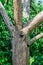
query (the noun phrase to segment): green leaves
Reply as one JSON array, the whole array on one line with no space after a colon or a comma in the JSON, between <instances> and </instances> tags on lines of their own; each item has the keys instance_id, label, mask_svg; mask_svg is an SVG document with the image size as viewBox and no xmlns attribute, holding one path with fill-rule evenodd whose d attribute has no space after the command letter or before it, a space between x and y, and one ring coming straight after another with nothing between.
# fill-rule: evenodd
<instances>
[{"instance_id":1,"label":"green leaves","mask_svg":"<svg viewBox=\"0 0 43 65\"><path fill-rule=\"evenodd\" d=\"M5 25L1 17L0 17L1 19L0 19L0 65L5 65L8 64L11 65L11 60L10 59L11 59L11 52L10 52L10 49L11 49L11 41L10 41L11 38L10 38L10 35L9 32L6 26ZM10 57L8 58L8 57ZM10 61L9 61L10 60Z\"/></svg>"},{"instance_id":2,"label":"green leaves","mask_svg":"<svg viewBox=\"0 0 43 65\"><path fill-rule=\"evenodd\" d=\"M10 50L11 50L11 39L10 34L3 20L1 16L0 17L0 65L12 65L12 54ZM12 21L13 22L14 21L13 14L12 1L13 0L9 0L9 4L8 5L6 4L5 3L6 0L1 0L1 1L3 4L6 10L7 14L8 14Z\"/></svg>"},{"instance_id":3,"label":"green leaves","mask_svg":"<svg viewBox=\"0 0 43 65\"><path fill-rule=\"evenodd\" d=\"M3 5L5 2L5 0L0 0L2 3Z\"/></svg>"},{"instance_id":4,"label":"green leaves","mask_svg":"<svg viewBox=\"0 0 43 65\"><path fill-rule=\"evenodd\" d=\"M30 64L33 65L43 65L43 60L42 62L43 58L43 38L40 39L33 43L30 47L30 56L34 58L34 61ZM33 1L31 6L34 7L30 9L30 19L34 18L39 12L43 10L43 7L39 4L41 3L35 4ZM41 23L38 28L34 29L30 34L30 38L32 38L38 34L42 32L43 32L43 23Z\"/></svg>"},{"instance_id":5,"label":"green leaves","mask_svg":"<svg viewBox=\"0 0 43 65\"><path fill-rule=\"evenodd\" d=\"M12 59L11 61L12 57L11 58L12 54L10 50L11 50L11 39L10 34L3 20L2 19L1 15L0 18L0 65L12 65ZM30 56L34 58L33 60L35 60L30 64L33 65L43 65L43 38L40 39L33 43L30 47ZM8 15L11 19L12 22L15 26L14 18L13 5L13 0L9 0L8 4L5 3L6 0L0 0L4 6ZM43 8L40 4L39 2L37 5L36 5L33 1L31 6L33 7L30 9L30 19L34 18L39 12L43 10ZM38 28L37 28L30 33L30 38L32 38L41 32L43 32L43 23L41 23ZM23 24L28 22L28 20L27 19L23 17L22 19L23 23Z\"/></svg>"}]
</instances>

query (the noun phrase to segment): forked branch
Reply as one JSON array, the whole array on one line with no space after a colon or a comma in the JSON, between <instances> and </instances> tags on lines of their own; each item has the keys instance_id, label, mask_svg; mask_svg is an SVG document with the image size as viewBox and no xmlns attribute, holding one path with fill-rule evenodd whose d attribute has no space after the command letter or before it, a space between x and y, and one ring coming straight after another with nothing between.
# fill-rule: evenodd
<instances>
[{"instance_id":1,"label":"forked branch","mask_svg":"<svg viewBox=\"0 0 43 65\"><path fill-rule=\"evenodd\" d=\"M27 45L29 45L29 46L34 42L39 39L43 37L43 33L41 33L39 34L30 40Z\"/></svg>"},{"instance_id":2,"label":"forked branch","mask_svg":"<svg viewBox=\"0 0 43 65\"><path fill-rule=\"evenodd\" d=\"M14 27L10 19L6 13L6 11L4 7L0 1L0 14L2 17L4 21L10 32L12 35L12 31L14 30Z\"/></svg>"},{"instance_id":3,"label":"forked branch","mask_svg":"<svg viewBox=\"0 0 43 65\"><path fill-rule=\"evenodd\" d=\"M29 33L40 24L43 20L43 11L41 12L35 16L31 23L26 27L21 30L21 35L27 35Z\"/></svg>"}]
</instances>

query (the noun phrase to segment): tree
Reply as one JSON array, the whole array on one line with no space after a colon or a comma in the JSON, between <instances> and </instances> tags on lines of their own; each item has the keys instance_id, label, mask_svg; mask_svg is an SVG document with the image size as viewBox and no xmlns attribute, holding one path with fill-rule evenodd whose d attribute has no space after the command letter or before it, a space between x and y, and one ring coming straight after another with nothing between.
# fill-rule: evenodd
<instances>
[{"instance_id":1,"label":"tree","mask_svg":"<svg viewBox=\"0 0 43 65\"><path fill-rule=\"evenodd\" d=\"M28 20L29 20L30 8L30 0L22 0L22 5L23 3L22 7L23 5L23 17L27 19Z\"/></svg>"},{"instance_id":2,"label":"tree","mask_svg":"<svg viewBox=\"0 0 43 65\"><path fill-rule=\"evenodd\" d=\"M6 11L1 2L0 2L0 13L7 27L8 27L8 29L11 35L11 43L12 43L12 62L13 62L13 65L27 65L29 63L27 62L28 58L27 58L27 52L29 51L27 49L28 49L28 47L31 44L32 44L27 42L27 36L29 33L32 32L33 29L36 28L43 21L43 11L39 13L32 21L31 23L30 22L28 26L25 27L24 28L22 27L22 22L21 21L23 21L21 20L21 1L20 0L19 1L18 0L14 0L14 2L15 4L14 4L15 10L14 10L15 12L14 13L15 14L15 22L16 22L16 26L13 25L9 17L8 17L8 15L6 14ZM35 38L31 39L35 41L38 39L43 36L43 33L40 34L37 36ZM30 40L29 42L32 41ZM15 7L15 5L17 6ZM16 8L16 7L18 7ZM19 6L20 6L20 7ZM16 10L16 11L15 11ZM20 12L19 12L20 11ZM19 19L20 19L20 20Z\"/></svg>"}]
</instances>

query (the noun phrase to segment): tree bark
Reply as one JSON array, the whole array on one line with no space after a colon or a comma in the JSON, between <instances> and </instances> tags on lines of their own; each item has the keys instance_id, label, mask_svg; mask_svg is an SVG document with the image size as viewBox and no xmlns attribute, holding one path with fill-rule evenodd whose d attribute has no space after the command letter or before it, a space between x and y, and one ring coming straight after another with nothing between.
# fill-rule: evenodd
<instances>
[{"instance_id":1,"label":"tree bark","mask_svg":"<svg viewBox=\"0 0 43 65\"><path fill-rule=\"evenodd\" d=\"M15 46L15 51L14 49L15 53L15 57L13 53L13 55L15 59L15 62L13 62L13 65L26 65L26 61L27 55L26 56L27 50L27 46L26 42L27 44L26 37L24 35L22 38L22 35L21 37L19 33L22 28L22 10L21 6L22 8L22 4L21 0L13 0L14 10L14 19L16 23L16 29L15 33L16 31L15 35L15 39L14 43L16 43ZM13 61L14 61L14 60L13 59Z\"/></svg>"},{"instance_id":2,"label":"tree bark","mask_svg":"<svg viewBox=\"0 0 43 65\"><path fill-rule=\"evenodd\" d=\"M39 39L43 37L43 33L41 33L39 34L30 40L27 45L29 45L29 46L34 42Z\"/></svg>"},{"instance_id":3,"label":"tree bark","mask_svg":"<svg viewBox=\"0 0 43 65\"><path fill-rule=\"evenodd\" d=\"M24 19L28 19L26 20L29 21L30 9L30 0L22 0L23 10L22 12L23 14ZM26 60L26 65L29 65L30 63L29 59L30 60L29 56L30 57L29 47L27 47L27 53L26 51L27 59L26 57L27 62ZM25 27L28 23L27 21L26 25L24 22L23 27ZM27 41L26 45L28 43ZM27 36L25 37L27 38ZM26 39L26 40L27 40L28 39Z\"/></svg>"},{"instance_id":4,"label":"tree bark","mask_svg":"<svg viewBox=\"0 0 43 65\"><path fill-rule=\"evenodd\" d=\"M0 1L0 13L5 23L8 28L8 29L10 32L11 36L12 50L12 61L13 65L28 65L27 60L28 60L27 56L28 58L27 54L28 56L27 52L29 48L27 48L27 45L28 43L26 38L28 37L26 36L28 32L30 33L33 29L37 27L37 25L39 25L43 20L43 11L36 16L30 24L26 27L22 29L22 27L21 18L20 19L20 20L19 22L19 17L22 17L21 16L20 12L21 13L20 11L19 13L19 8L20 10L21 11L21 9L18 7L22 5L18 5L22 2L19 0L19 2L18 4L18 0L14 0L14 3L17 3L15 5L17 6L17 10L16 12L16 8L15 6L15 10L14 10L16 14L15 15L16 24L16 28L14 27L11 21L6 13L5 9ZM42 36L43 36L41 33L41 36L39 35L37 39L35 37L34 41L38 39L38 38ZM20 35L21 30L22 32ZM24 35L22 35L23 32ZM16 18L17 16L17 20ZM18 13L18 14L17 15L17 13ZM37 36L36 35L36 37L37 37Z\"/></svg>"},{"instance_id":5,"label":"tree bark","mask_svg":"<svg viewBox=\"0 0 43 65\"><path fill-rule=\"evenodd\" d=\"M16 23L16 27L17 29L21 29L22 27L22 5L21 0L13 0L14 10L14 19Z\"/></svg>"},{"instance_id":6,"label":"tree bark","mask_svg":"<svg viewBox=\"0 0 43 65\"><path fill-rule=\"evenodd\" d=\"M41 12L35 16L31 23L27 26L25 27L20 31L21 35L26 35L32 31L32 30L38 26L39 26L40 23L43 22L43 11Z\"/></svg>"},{"instance_id":7,"label":"tree bark","mask_svg":"<svg viewBox=\"0 0 43 65\"><path fill-rule=\"evenodd\" d=\"M26 37L22 37L19 35L19 31L16 29L15 28L11 22L7 14L6 13L5 9L0 1L0 13L5 23L8 28L9 32L10 30L11 37L12 49L12 59L13 65L26 65L26 54L27 50Z\"/></svg>"},{"instance_id":8,"label":"tree bark","mask_svg":"<svg viewBox=\"0 0 43 65\"><path fill-rule=\"evenodd\" d=\"M12 35L12 32L15 28L12 23L10 18L8 16L5 9L0 1L0 14L2 17L5 23L8 28L8 29Z\"/></svg>"}]
</instances>

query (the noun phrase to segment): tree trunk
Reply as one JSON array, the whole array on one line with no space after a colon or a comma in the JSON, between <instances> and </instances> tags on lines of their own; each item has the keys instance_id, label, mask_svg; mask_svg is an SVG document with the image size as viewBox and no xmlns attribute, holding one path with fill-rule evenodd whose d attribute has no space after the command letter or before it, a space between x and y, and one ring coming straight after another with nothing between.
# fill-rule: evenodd
<instances>
[{"instance_id":1,"label":"tree trunk","mask_svg":"<svg viewBox=\"0 0 43 65\"><path fill-rule=\"evenodd\" d=\"M27 56L26 52L27 54L27 45L26 36L20 36L20 34L19 33L22 28L22 10L21 6L22 8L22 4L21 0L13 0L14 10L14 19L16 23L16 26L15 31L13 37L14 35L14 39L12 39L12 43L13 45L12 48L14 49L13 52L13 58L12 56L13 65L26 65L26 60ZM13 43L14 43L15 44L13 44Z\"/></svg>"},{"instance_id":2,"label":"tree trunk","mask_svg":"<svg viewBox=\"0 0 43 65\"><path fill-rule=\"evenodd\" d=\"M14 0L16 4L14 4L18 6L18 9L17 12L16 12L16 10L15 10L16 13L15 13L15 16L16 16L15 19L16 20L16 29L15 26L14 27L10 19L9 18L8 15L6 14L6 11L1 2L0 2L0 13L7 27L8 27L8 29L10 31L10 34L11 34L11 43L12 43L12 63L13 63L13 65L28 65L29 64L30 65L30 62L28 61L28 57L31 57L29 56L30 54L28 51L29 51L29 48L27 47L28 42L27 42L28 39L27 39L27 33L32 31L32 30L37 27L37 25L39 25L43 21L43 11L36 16L33 20L28 26L22 29L22 23L21 22L22 20L21 20L21 16L20 15L21 12L19 12L19 9L21 9L19 8L19 4L22 2L20 0ZM40 38L43 37L43 33L40 34L32 39L32 40L30 40L30 42L34 40L34 41ZM18 2L19 1L19 4L17 3L16 2ZM20 21L19 21L19 18L20 18ZM24 35L21 34L23 33ZM15 7L15 9L17 8ZM19 14L16 14L19 13ZM17 19L16 18L17 17ZM35 22L37 22L35 23ZM23 32L21 33L21 32ZM20 10L21 11L21 10ZM31 44L31 43L30 43ZM30 58L29 59L30 59Z\"/></svg>"},{"instance_id":3,"label":"tree trunk","mask_svg":"<svg viewBox=\"0 0 43 65\"><path fill-rule=\"evenodd\" d=\"M5 9L0 1L0 13L5 23L8 28L9 32L10 30L11 37L12 49L12 61L13 65L26 65L26 54L27 50L26 37L24 35L23 37L21 36L20 35L18 30L16 29L15 28L11 22L11 21L6 13Z\"/></svg>"},{"instance_id":4,"label":"tree trunk","mask_svg":"<svg viewBox=\"0 0 43 65\"><path fill-rule=\"evenodd\" d=\"M13 47L12 45L13 51L13 58L12 56L13 65L26 65L26 56L27 46L26 41L24 36L23 38L21 37L20 36L18 31L15 31L15 36L13 36L12 41Z\"/></svg>"}]
</instances>

